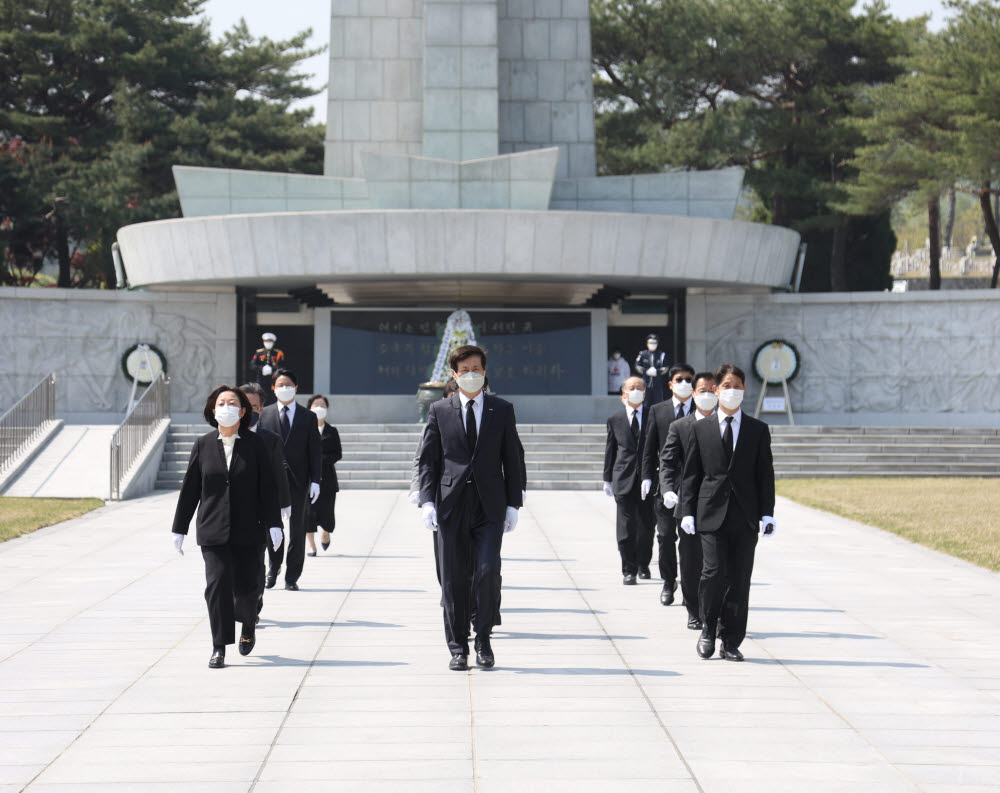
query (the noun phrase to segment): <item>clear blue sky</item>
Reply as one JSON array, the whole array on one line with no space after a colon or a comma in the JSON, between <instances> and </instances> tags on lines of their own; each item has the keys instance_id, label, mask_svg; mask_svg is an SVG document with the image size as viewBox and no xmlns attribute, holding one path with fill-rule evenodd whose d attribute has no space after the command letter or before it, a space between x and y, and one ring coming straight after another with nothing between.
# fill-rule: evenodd
<instances>
[{"instance_id":1,"label":"clear blue sky","mask_svg":"<svg viewBox=\"0 0 1000 793\"><path fill-rule=\"evenodd\" d=\"M329 39L330 0L286 0L277 3L272 0L207 0L204 13L209 17L213 34L218 37L225 30L232 27L241 17L245 18L252 33L259 36L266 35L273 39L287 38L306 28L313 28L313 46L325 46ZM942 2L938 0L889 0L890 11L897 17L908 18L926 14L932 14L932 27L939 27L944 15ZM325 85L328 78L328 63L326 54L311 59L305 63L305 71L314 74L313 82L317 87ZM314 108L316 120L326 122L326 96L324 92L303 103Z\"/></svg>"}]
</instances>

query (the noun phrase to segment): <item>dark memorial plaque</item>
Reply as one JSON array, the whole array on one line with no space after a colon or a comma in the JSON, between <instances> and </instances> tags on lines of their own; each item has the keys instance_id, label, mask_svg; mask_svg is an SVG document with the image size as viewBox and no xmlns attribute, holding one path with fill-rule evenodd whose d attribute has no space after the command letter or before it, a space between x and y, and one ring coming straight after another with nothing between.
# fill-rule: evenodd
<instances>
[{"instance_id":1,"label":"dark memorial plaque","mask_svg":"<svg viewBox=\"0 0 1000 793\"><path fill-rule=\"evenodd\" d=\"M499 394L584 395L591 393L590 313L585 311L518 312L471 310L470 314L478 343L488 353L487 372L491 389ZM331 315L331 394L411 395L431 374L449 311L387 310L381 311L332 310Z\"/></svg>"}]
</instances>

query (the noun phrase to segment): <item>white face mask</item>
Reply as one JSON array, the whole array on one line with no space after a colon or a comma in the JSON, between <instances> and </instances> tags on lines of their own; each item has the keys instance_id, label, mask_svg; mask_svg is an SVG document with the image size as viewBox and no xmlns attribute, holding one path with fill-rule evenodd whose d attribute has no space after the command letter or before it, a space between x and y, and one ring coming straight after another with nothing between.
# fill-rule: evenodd
<instances>
[{"instance_id":1,"label":"white face mask","mask_svg":"<svg viewBox=\"0 0 1000 793\"><path fill-rule=\"evenodd\" d=\"M711 412L716 406L719 400L713 392L703 392L694 396L694 401L698 409L706 413Z\"/></svg>"},{"instance_id":2,"label":"white face mask","mask_svg":"<svg viewBox=\"0 0 1000 793\"><path fill-rule=\"evenodd\" d=\"M682 381L672 384L672 393L680 400L686 400L691 394L693 390L692 384L685 381Z\"/></svg>"},{"instance_id":3,"label":"white face mask","mask_svg":"<svg viewBox=\"0 0 1000 793\"><path fill-rule=\"evenodd\" d=\"M268 350L272 349L274 345L274 341L266 341L263 343L264 347Z\"/></svg>"},{"instance_id":4,"label":"white face mask","mask_svg":"<svg viewBox=\"0 0 1000 793\"><path fill-rule=\"evenodd\" d=\"M621 354L619 353L615 353L611 356L614 360L618 360L621 359Z\"/></svg>"},{"instance_id":5,"label":"white face mask","mask_svg":"<svg viewBox=\"0 0 1000 793\"><path fill-rule=\"evenodd\" d=\"M216 421L219 426L228 428L238 424L240 420L239 408L235 406L217 406L214 410L214 416Z\"/></svg>"},{"instance_id":6,"label":"white face mask","mask_svg":"<svg viewBox=\"0 0 1000 793\"><path fill-rule=\"evenodd\" d=\"M310 409L317 417L318 420L325 420L327 413L327 408L319 405L314 406Z\"/></svg>"},{"instance_id":7,"label":"white face mask","mask_svg":"<svg viewBox=\"0 0 1000 793\"><path fill-rule=\"evenodd\" d=\"M467 372L455 378L461 390L469 394L475 394L483 388L485 380L485 375L474 372Z\"/></svg>"},{"instance_id":8,"label":"white face mask","mask_svg":"<svg viewBox=\"0 0 1000 793\"><path fill-rule=\"evenodd\" d=\"M279 402L285 403L289 403L294 399L297 389L292 386L281 386L274 389L275 395Z\"/></svg>"},{"instance_id":9,"label":"white face mask","mask_svg":"<svg viewBox=\"0 0 1000 793\"><path fill-rule=\"evenodd\" d=\"M729 410L733 410L739 407L743 401L744 393L744 389L721 389L719 393L719 401L723 407Z\"/></svg>"},{"instance_id":10,"label":"white face mask","mask_svg":"<svg viewBox=\"0 0 1000 793\"><path fill-rule=\"evenodd\" d=\"M627 393L627 399L632 406L637 407L643 403L645 395L645 390L632 390Z\"/></svg>"},{"instance_id":11,"label":"white face mask","mask_svg":"<svg viewBox=\"0 0 1000 793\"><path fill-rule=\"evenodd\" d=\"M648 350L652 352L656 351L658 347L658 344L654 342L649 342L647 345Z\"/></svg>"}]
</instances>

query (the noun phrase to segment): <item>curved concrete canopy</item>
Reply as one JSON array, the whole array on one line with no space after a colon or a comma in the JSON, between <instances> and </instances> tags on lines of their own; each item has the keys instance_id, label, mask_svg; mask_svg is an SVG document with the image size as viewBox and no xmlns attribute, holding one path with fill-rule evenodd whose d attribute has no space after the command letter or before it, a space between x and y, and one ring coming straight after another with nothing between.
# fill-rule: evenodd
<instances>
[{"instance_id":1,"label":"curved concrete canopy","mask_svg":"<svg viewBox=\"0 0 1000 793\"><path fill-rule=\"evenodd\" d=\"M783 287L789 283L799 243L799 233L784 228L736 221L676 216L572 211L462 210L373 210L271 213L174 219L131 225L118 230L118 238L131 285L240 285L287 288L343 280L422 280L471 279L628 284L636 286L734 286Z\"/></svg>"}]
</instances>

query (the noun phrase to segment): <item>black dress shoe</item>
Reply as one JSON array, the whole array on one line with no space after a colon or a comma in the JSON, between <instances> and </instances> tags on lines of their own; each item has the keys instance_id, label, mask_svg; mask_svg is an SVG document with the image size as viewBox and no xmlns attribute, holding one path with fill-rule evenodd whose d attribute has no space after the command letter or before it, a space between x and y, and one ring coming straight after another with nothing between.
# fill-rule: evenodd
<instances>
[{"instance_id":1,"label":"black dress shoe","mask_svg":"<svg viewBox=\"0 0 1000 793\"><path fill-rule=\"evenodd\" d=\"M317 556L317 552L315 551L310 551L305 554L309 557L315 557Z\"/></svg>"},{"instance_id":2,"label":"black dress shoe","mask_svg":"<svg viewBox=\"0 0 1000 793\"><path fill-rule=\"evenodd\" d=\"M715 649L715 637L709 632L707 632L703 629L701 634L697 643L697 649L699 656L705 659L709 659L714 655Z\"/></svg>"},{"instance_id":3,"label":"black dress shoe","mask_svg":"<svg viewBox=\"0 0 1000 793\"><path fill-rule=\"evenodd\" d=\"M476 655L476 662L479 667L486 668L492 668L495 664L495 658L491 646L489 637L477 638L475 643Z\"/></svg>"},{"instance_id":4,"label":"black dress shoe","mask_svg":"<svg viewBox=\"0 0 1000 793\"><path fill-rule=\"evenodd\" d=\"M265 588L270 589L275 586L276 580L277 571L273 572L269 572L266 577Z\"/></svg>"},{"instance_id":5,"label":"black dress shoe","mask_svg":"<svg viewBox=\"0 0 1000 793\"><path fill-rule=\"evenodd\" d=\"M321 546L324 551L328 550L332 540L332 535L327 535L331 538L325 541L325 542L321 540Z\"/></svg>"},{"instance_id":6,"label":"black dress shoe","mask_svg":"<svg viewBox=\"0 0 1000 793\"><path fill-rule=\"evenodd\" d=\"M672 605L675 601L675 591L677 586L676 581L665 582L660 596L660 601L662 605L667 606Z\"/></svg>"},{"instance_id":7,"label":"black dress shoe","mask_svg":"<svg viewBox=\"0 0 1000 793\"><path fill-rule=\"evenodd\" d=\"M640 567L638 573L638 578L640 579L647 580L651 578L651 574L648 567Z\"/></svg>"},{"instance_id":8,"label":"black dress shoe","mask_svg":"<svg viewBox=\"0 0 1000 793\"><path fill-rule=\"evenodd\" d=\"M699 618L693 617L689 617L687 624L687 628L693 630L703 630L703 624Z\"/></svg>"},{"instance_id":9,"label":"black dress shoe","mask_svg":"<svg viewBox=\"0 0 1000 793\"><path fill-rule=\"evenodd\" d=\"M742 662L744 657L737 647L731 645L724 641L723 640L720 650L720 657L725 660L737 662Z\"/></svg>"},{"instance_id":10,"label":"black dress shoe","mask_svg":"<svg viewBox=\"0 0 1000 793\"><path fill-rule=\"evenodd\" d=\"M225 655L224 650L216 649L215 648L208 664L209 668L217 669L225 667Z\"/></svg>"},{"instance_id":11,"label":"black dress shoe","mask_svg":"<svg viewBox=\"0 0 1000 793\"><path fill-rule=\"evenodd\" d=\"M463 654L458 653L453 655L449 663L449 669L455 671L461 671L468 670L468 656Z\"/></svg>"},{"instance_id":12,"label":"black dress shoe","mask_svg":"<svg viewBox=\"0 0 1000 793\"><path fill-rule=\"evenodd\" d=\"M255 624L245 623L244 622L238 646L240 654L244 656L249 655L255 645Z\"/></svg>"},{"instance_id":13,"label":"black dress shoe","mask_svg":"<svg viewBox=\"0 0 1000 793\"><path fill-rule=\"evenodd\" d=\"M636 574L625 574L623 578L623 585L636 585Z\"/></svg>"},{"instance_id":14,"label":"black dress shoe","mask_svg":"<svg viewBox=\"0 0 1000 793\"><path fill-rule=\"evenodd\" d=\"M299 589L297 583L293 582L286 582L284 589L291 591L298 591Z\"/></svg>"}]
</instances>

